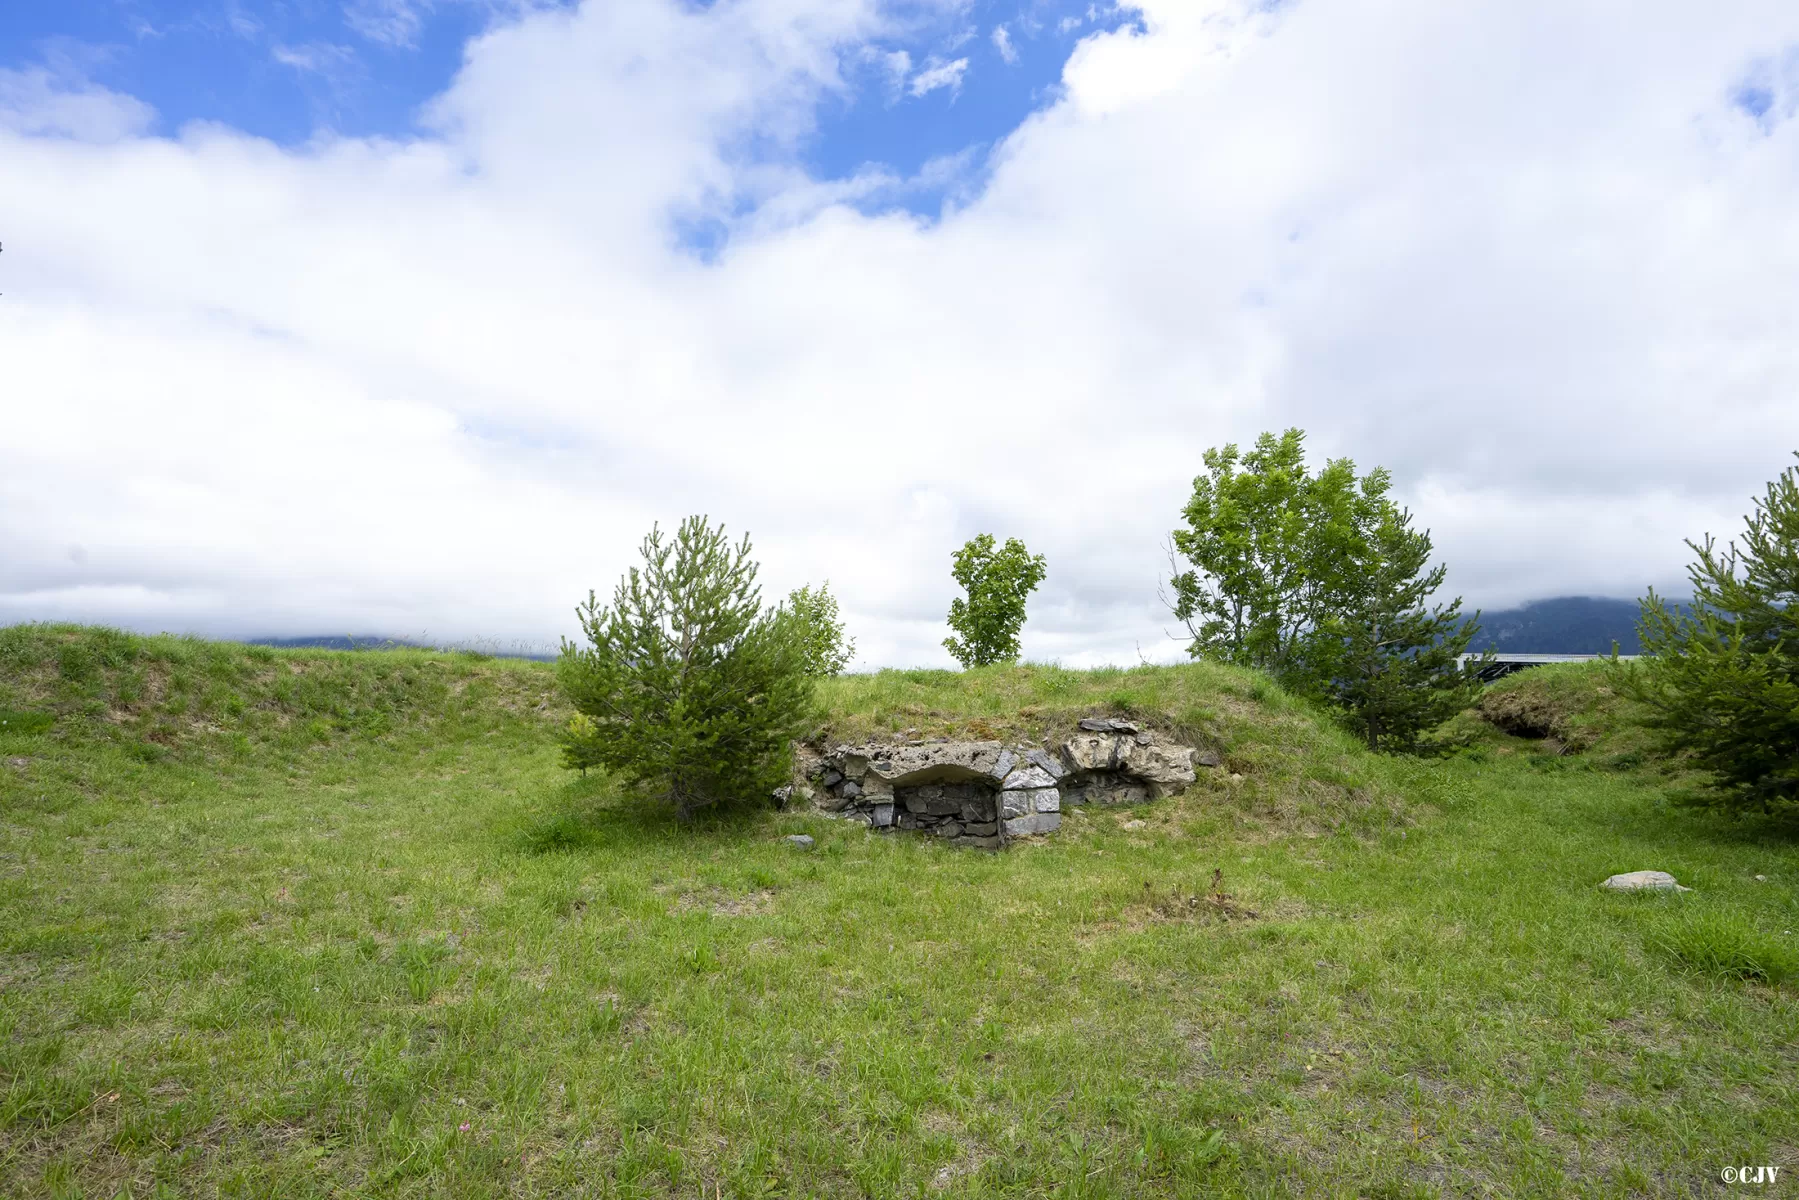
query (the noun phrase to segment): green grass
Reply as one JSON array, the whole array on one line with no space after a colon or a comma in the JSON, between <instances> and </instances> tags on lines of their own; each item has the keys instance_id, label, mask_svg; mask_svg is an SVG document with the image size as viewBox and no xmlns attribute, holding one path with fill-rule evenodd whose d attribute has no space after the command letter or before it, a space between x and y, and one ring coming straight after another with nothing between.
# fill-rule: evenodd
<instances>
[{"instance_id":1,"label":"green grass","mask_svg":"<svg viewBox=\"0 0 1799 1200\"><path fill-rule=\"evenodd\" d=\"M0 727L0 1195L720 1196L1708 1195L1725 1164L1782 1163L1799 1176L1799 996L1793 980L1799 848L1776 834L1671 807L1662 774L1491 734L1469 754L1432 761L1376 759L1264 680L1220 668L894 672L835 681L825 692L824 735L1053 732L1089 711L1126 711L1219 748L1227 762L1185 795L1135 810L1081 812L1054 838L984 855L796 813L752 813L688 827L555 764L553 674L543 665L418 652L286 652L59 627L0 629L0 710L34 718ZM1653 898L1600 893L1605 875L1649 867L1673 871L1694 892ZM818 838L810 854L781 840L796 831ZM1217 869L1232 903L1206 902Z\"/></svg>"},{"instance_id":2,"label":"green grass","mask_svg":"<svg viewBox=\"0 0 1799 1200\"><path fill-rule=\"evenodd\" d=\"M1642 709L1620 692L1621 676L1637 669L1632 663L1600 661L1546 665L1509 674L1483 690L1475 706L1446 727L1447 736L1506 752L1522 742L1532 743L1540 754L1585 754L1612 768L1643 766L1651 762L1651 737L1633 720Z\"/></svg>"}]
</instances>

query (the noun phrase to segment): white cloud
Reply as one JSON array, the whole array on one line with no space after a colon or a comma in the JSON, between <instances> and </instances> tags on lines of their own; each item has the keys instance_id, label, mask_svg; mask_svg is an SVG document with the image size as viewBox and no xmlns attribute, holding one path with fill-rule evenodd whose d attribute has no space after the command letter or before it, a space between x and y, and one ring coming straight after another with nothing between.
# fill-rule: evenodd
<instances>
[{"instance_id":1,"label":"white cloud","mask_svg":"<svg viewBox=\"0 0 1799 1200\"><path fill-rule=\"evenodd\" d=\"M325 42L312 42L300 45L276 45L270 51L274 60L297 71L320 74L330 78L336 78L357 67L356 55L349 47Z\"/></svg>"},{"instance_id":2,"label":"white cloud","mask_svg":"<svg viewBox=\"0 0 1799 1200\"><path fill-rule=\"evenodd\" d=\"M227 0L224 13L224 21L230 32L241 39L253 41L259 38L263 31L263 25L243 9L242 0ZM210 17L203 16L197 19L204 24L210 22Z\"/></svg>"},{"instance_id":3,"label":"white cloud","mask_svg":"<svg viewBox=\"0 0 1799 1200\"><path fill-rule=\"evenodd\" d=\"M933 58L912 78L908 88L909 94L916 98L946 87L953 94L959 92L963 78L969 66L969 59L963 58L947 61L939 61Z\"/></svg>"},{"instance_id":4,"label":"white cloud","mask_svg":"<svg viewBox=\"0 0 1799 1200\"><path fill-rule=\"evenodd\" d=\"M912 68L912 58L909 52L902 49L889 52L876 51L872 46L868 52L886 75L887 91L890 100L897 101L903 91Z\"/></svg>"},{"instance_id":5,"label":"white cloud","mask_svg":"<svg viewBox=\"0 0 1799 1200\"><path fill-rule=\"evenodd\" d=\"M1018 62L1019 53L1012 41L1006 24L1000 24L994 28L991 34L991 41L1003 60L1009 64Z\"/></svg>"},{"instance_id":6,"label":"white cloud","mask_svg":"<svg viewBox=\"0 0 1799 1200\"><path fill-rule=\"evenodd\" d=\"M1051 565L1024 636L1028 654L1082 662L1174 653L1155 595L1163 542L1207 447L1295 423L1312 431L1314 452L1387 465L1473 605L1680 584L1685 536L1727 532L1799 441L1799 340L1789 296L1799 265L1799 121L1758 118L1738 95L1799 44L1799 10L1782 0L1649 4L1624 17L1599 0L1442 4L1411 0L1285 6L1145 0L1142 25L1080 42L1054 103L1005 139L976 192L937 221L860 210L908 185L881 173L812 180L789 155L745 161L745 144L799 147L847 68L893 32L876 0L641 1L535 13L478 39L420 139L277 147L214 125L148 138L149 109L123 96L15 72L0 77L0 177L8 181L0 292L0 620L64 617L223 633L362 632L553 641L589 586L607 592L650 524L701 510L753 534L770 593L830 577L867 663L940 663L950 552L977 531L1020 536ZM726 220L734 235L705 265L677 244L678 221Z\"/></svg>"},{"instance_id":7,"label":"white cloud","mask_svg":"<svg viewBox=\"0 0 1799 1200\"><path fill-rule=\"evenodd\" d=\"M37 66L20 70L0 68L0 128L22 135L64 137L91 142L111 142L139 134L152 124L156 115L149 106L133 98L101 87L70 73Z\"/></svg>"},{"instance_id":8,"label":"white cloud","mask_svg":"<svg viewBox=\"0 0 1799 1200\"><path fill-rule=\"evenodd\" d=\"M345 24L361 36L375 42L398 48L410 48L415 46L431 4L430 0L348 0L343 9Z\"/></svg>"}]
</instances>

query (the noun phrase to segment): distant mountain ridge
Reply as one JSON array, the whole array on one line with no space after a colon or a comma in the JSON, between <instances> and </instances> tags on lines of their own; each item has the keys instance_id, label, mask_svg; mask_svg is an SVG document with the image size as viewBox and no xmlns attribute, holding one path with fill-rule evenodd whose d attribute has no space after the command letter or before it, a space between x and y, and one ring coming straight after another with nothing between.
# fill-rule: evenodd
<instances>
[{"instance_id":1,"label":"distant mountain ridge","mask_svg":"<svg viewBox=\"0 0 1799 1200\"><path fill-rule=\"evenodd\" d=\"M1619 654L1640 654L1640 642L1636 628L1640 608L1635 600L1574 596L1533 601L1517 608L1482 613L1479 620L1480 631L1469 645L1470 652L1485 651L1525 653L1610 654L1615 640ZM498 643L481 641L458 645L436 645L425 641L372 635L329 635L246 639L251 644L290 649L370 650L406 648L471 651L496 657L554 661L556 653L517 642L502 647Z\"/></svg>"},{"instance_id":2,"label":"distant mountain ridge","mask_svg":"<svg viewBox=\"0 0 1799 1200\"><path fill-rule=\"evenodd\" d=\"M1635 600L1575 596L1534 601L1514 609L1482 613L1479 619L1480 631L1469 645L1470 653L1491 649L1497 652L1529 653L1610 654L1615 641L1618 654L1637 654L1642 651L1636 625L1641 610Z\"/></svg>"}]
</instances>

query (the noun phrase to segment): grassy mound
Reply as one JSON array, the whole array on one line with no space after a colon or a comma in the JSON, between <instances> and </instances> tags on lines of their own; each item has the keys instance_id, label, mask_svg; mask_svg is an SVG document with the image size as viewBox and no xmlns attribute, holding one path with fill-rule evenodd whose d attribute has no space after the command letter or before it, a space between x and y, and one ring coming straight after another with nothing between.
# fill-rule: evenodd
<instances>
[{"instance_id":1,"label":"grassy mound","mask_svg":"<svg viewBox=\"0 0 1799 1200\"><path fill-rule=\"evenodd\" d=\"M1799 1143L1799 995L1792 978L1799 852L1669 808L1661 776L1524 752L1415 761L1371 757L1319 715L1251 674L1200 666L1110 671L893 672L835 680L821 691L820 737L1051 735L1089 712L1126 712L1220 750L1227 762L1182 796L1137 808L1070 812L1060 834L987 855L791 811L738 813L683 826L611 786L557 767L553 673L547 666L426 652L283 651L40 625L0 633L0 1195L617 1196L1691 1195L1711 1185L1709 1154L1781 1163ZM1611 896L1595 886L1607 874L1654 866L1695 890L1673 897Z\"/></svg>"},{"instance_id":2,"label":"grassy mound","mask_svg":"<svg viewBox=\"0 0 1799 1200\"><path fill-rule=\"evenodd\" d=\"M1446 727L1447 739L1508 753L1523 749L1550 755L1583 754L1604 765L1621 768L1635 767L1645 762L1648 742L1635 720L1638 706L1618 692L1618 672L1633 669L1627 664L1592 661L1539 666L1510 674L1485 688L1473 707Z\"/></svg>"},{"instance_id":3,"label":"grassy mound","mask_svg":"<svg viewBox=\"0 0 1799 1200\"><path fill-rule=\"evenodd\" d=\"M147 637L104 628L64 625L21 625L0 629L0 714L15 732L29 729L61 739L109 741L149 760L197 743L196 754L289 750L341 739L376 739L437 726L446 734L496 713L549 718L560 703L549 666L464 653L421 650L364 651L290 650L166 635Z\"/></svg>"},{"instance_id":4,"label":"grassy mound","mask_svg":"<svg viewBox=\"0 0 1799 1200\"><path fill-rule=\"evenodd\" d=\"M1201 772L1193 797L1201 808L1228 794L1237 810L1296 829L1372 828L1405 821L1407 808L1395 783L1395 762L1367 756L1356 741L1314 707L1285 693L1260 673L1204 662L1191 664L1077 671L1042 665L996 666L961 672L933 670L888 671L830 679L821 686L820 742L858 742L895 736L930 736L1050 743L1072 735L1082 717L1125 715L1187 744L1219 751L1223 769Z\"/></svg>"}]
</instances>

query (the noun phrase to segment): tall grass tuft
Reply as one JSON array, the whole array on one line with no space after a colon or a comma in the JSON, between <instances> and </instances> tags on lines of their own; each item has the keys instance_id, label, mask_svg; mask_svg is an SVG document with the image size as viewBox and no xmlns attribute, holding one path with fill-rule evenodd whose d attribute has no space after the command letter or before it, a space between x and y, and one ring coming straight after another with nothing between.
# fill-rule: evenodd
<instances>
[{"instance_id":1,"label":"tall grass tuft","mask_svg":"<svg viewBox=\"0 0 1799 1200\"><path fill-rule=\"evenodd\" d=\"M1799 977L1799 949L1760 929L1745 913L1729 910L1691 910L1668 916L1650 930L1646 940L1651 949L1689 971L1712 978L1778 984Z\"/></svg>"}]
</instances>

